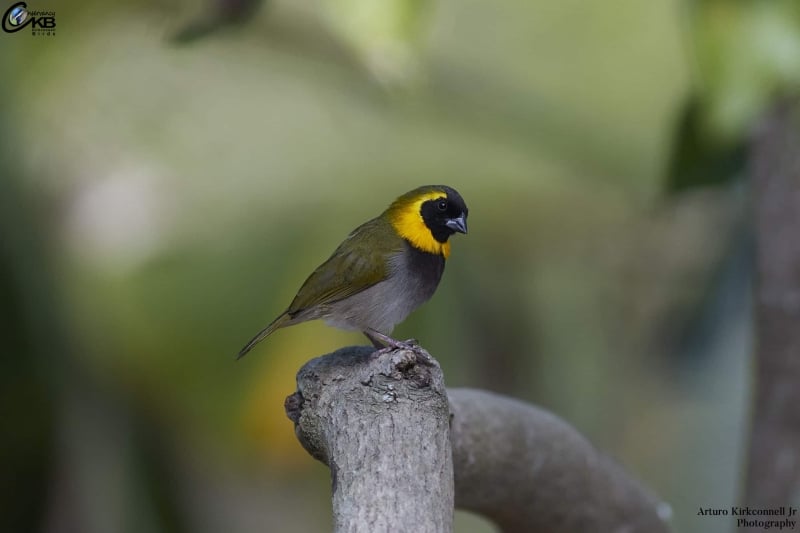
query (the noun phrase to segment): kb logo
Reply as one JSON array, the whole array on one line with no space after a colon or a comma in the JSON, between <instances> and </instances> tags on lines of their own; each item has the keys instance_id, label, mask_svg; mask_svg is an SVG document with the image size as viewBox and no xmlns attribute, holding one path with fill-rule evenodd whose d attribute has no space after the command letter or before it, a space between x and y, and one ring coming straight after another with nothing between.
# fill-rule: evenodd
<instances>
[{"instance_id":1,"label":"kb logo","mask_svg":"<svg viewBox=\"0 0 800 533\"><path fill-rule=\"evenodd\" d=\"M8 33L14 33L21 30L30 24L34 35L41 34L43 29L49 34L53 35L56 25L55 12L31 11L27 11L27 4L24 2L18 2L10 7L5 13L2 18L2 30Z\"/></svg>"}]
</instances>

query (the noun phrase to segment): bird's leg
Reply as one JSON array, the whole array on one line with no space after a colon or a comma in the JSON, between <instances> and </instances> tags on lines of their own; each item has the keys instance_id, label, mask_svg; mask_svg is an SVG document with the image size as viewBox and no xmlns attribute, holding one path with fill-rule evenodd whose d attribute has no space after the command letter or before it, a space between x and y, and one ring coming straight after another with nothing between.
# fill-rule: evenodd
<instances>
[{"instance_id":1,"label":"bird's leg","mask_svg":"<svg viewBox=\"0 0 800 533\"><path fill-rule=\"evenodd\" d=\"M410 339L403 341L397 340L374 329L370 328L363 332L366 337L371 341L376 348L382 349L386 348L411 350L419 345L415 339Z\"/></svg>"},{"instance_id":2,"label":"bird's leg","mask_svg":"<svg viewBox=\"0 0 800 533\"><path fill-rule=\"evenodd\" d=\"M376 336L371 333L371 330L366 330L362 332L370 341L375 348L379 350L385 348L386 344L382 343Z\"/></svg>"},{"instance_id":3,"label":"bird's leg","mask_svg":"<svg viewBox=\"0 0 800 533\"><path fill-rule=\"evenodd\" d=\"M430 355L423 349L419 345L416 339L409 339L402 342L371 328L367 328L363 333L373 344L378 350L376 354L384 353L396 349L401 349L411 351L416 355L426 364L431 365L433 361Z\"/></svg>"}]
</instances>

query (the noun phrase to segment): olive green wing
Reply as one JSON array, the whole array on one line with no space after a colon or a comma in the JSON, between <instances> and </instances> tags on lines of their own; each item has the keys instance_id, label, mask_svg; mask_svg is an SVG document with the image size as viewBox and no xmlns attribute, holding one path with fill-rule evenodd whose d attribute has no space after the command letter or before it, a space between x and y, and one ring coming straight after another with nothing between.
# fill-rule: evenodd
<instances>
[{"instance_id":1,"label":"olive green wing","mask_svg":"<svg viewBox=\"0 0 800 533\"><path fill-rule=\"evenodd\" d=\"M403 242L387 221L377 217L356 228L340 245L329 258L312 273L304 283L286 312L293 318L299 315L306 315L309 319L325 312L325 306L358 293L386 279L390 273L388 263L391 256L402 250Z\"/></svg>"}]
</instances>

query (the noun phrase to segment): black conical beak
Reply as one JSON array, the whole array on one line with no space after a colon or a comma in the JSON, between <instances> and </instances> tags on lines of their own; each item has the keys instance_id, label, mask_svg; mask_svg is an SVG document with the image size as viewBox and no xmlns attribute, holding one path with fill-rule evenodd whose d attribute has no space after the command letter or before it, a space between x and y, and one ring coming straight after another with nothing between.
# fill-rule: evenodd
<instances>
[{"instance_id":1,"label":"black conical beak","mask_svg":"<svg viewBox=\"0 0 800 533\"><path fill-rule=\"evenodd\" d=\"M454 231L462 233L467 234L466 216L463 214L457 218L449 219L445 224L446 226Z\"/></svg>"}]
</instances>

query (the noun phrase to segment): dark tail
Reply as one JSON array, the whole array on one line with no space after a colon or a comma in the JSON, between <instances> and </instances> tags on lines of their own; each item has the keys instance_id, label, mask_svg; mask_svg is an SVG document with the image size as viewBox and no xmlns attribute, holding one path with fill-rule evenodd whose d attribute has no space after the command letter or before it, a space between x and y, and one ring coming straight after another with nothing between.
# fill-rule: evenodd
<instances>
[{"instance_id":1,"label":"dark tail","mask_svg":"<svg viewBox=\"0 0 800 533\"><path fill-rule=\"evenodd\" d=\"M291 318L287 312L285 312L276 318L276 319L263 329L244 346L239 352L237 356L237 360L240 359L248 353L253 347L275 331L276 330L287 325L287 323Z\"/></svg>"}]
</instances>

